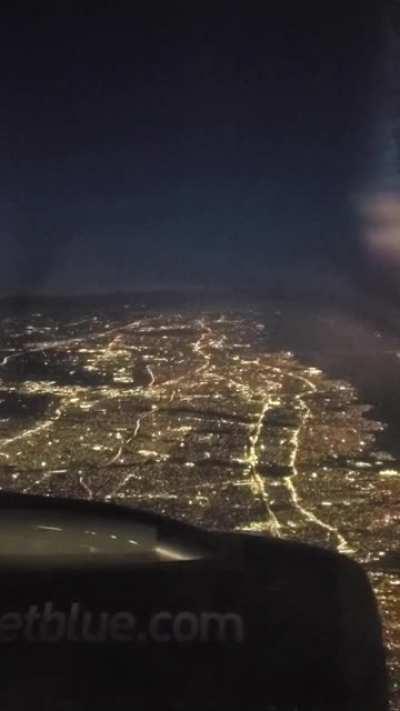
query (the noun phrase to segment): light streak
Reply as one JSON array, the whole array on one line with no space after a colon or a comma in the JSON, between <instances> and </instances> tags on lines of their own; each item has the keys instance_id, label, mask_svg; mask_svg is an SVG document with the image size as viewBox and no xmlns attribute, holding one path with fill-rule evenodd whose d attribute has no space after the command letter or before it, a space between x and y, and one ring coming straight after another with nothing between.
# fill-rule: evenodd
<instances>
[{"instance_id":1,"label":"light streak","mask_svg":"<svg viewBox=\"0 0 400 711\"><path fill-rule=\"evenodd\" d=\"M0 447L5 447L15 442L37 434L38 433L50 427L61 417L62 413L61 409L56 409L56 416L32 428L10 438L0 441Z\"/></svg>"},{"instance_id":2,"label":"light streak","mask_svg":"<svg viewBox=\"0 0 400 711\"><path fill-rule=\"evenodd\" d=\"M122 454L124 448L133 440L138 436L142 423L144 418L154 414L154 409L150 410L152 411L147 411L141 415L137 418L134 430L131 436L124 440L121 444L118 451L114 457L107 463L107 465L114 464L119 460ZM109 499L116 495L120 490L129 480L134 474L128 474L106 498Z\"/></svg>"},{"instance_id":3,"label":"light streak","mask_svg":"<svg viewBox=\"0 0 400 711\"><path fill-rule=\"evenodd\" d=\"M245 476L249 476L252 484L253 493L261 499L268 517L267 526L273 535L281 537L281 527L279 522L271 507L263 478L259 474L257 470L259 459L257 452L259 440L261 435L265 416L268 410L275 406L276 402L274 398L269 396L264 402L255 425L253 433L249 439L248 455L243 460L247 466L244 472Z\"/></svg>"},{"instance_id":4,"label":"light streak","mask_svg":"<svg viewBox=\"0 0 400 711\"><path fill-rule=\"evenodd\" d=\"M80 475L79 478L79 482L82 487L85 491L87 495L89 500L93 499L93 492L92 490L87 483L84 478L83 475Z\"/></svg>"},{"instance_id":5,"label":"light streak","mask_svg":"<svg viewBox=\"0 0 400 711\"><path fill-rule=\"evenodd\" d=\"M19 356L21 354L19 353L15 353L7 356L1 361L0 366L0 367L4 367L12 358L15 358Z\"/></svg>"},{"instance_id":6,"label":"light streak","mask_svg":"<svg viewBox=\"0 0 400 711\"><path fill-rule=\"evenodd\" d=\"M153 385L155 381L155 377L153 372L150 366L148 365L146 365L146 370L149 375L151 379L149 384L148 386L150 389Z\"/></svg>"},{"instance_id":7,"label":"light streak","mask_svg":"<svg viewBox=\"0 0 400 711\"><path fill-rule=\"evenodd\" d=\"M208 326L206 324L204 319L199 320L199 324L204 330L199 339L193 344L192 349L194 353L198 353L203 357L204 361L203 365L201 365L196 369L195 373L197 376L209 368L211 360L211 355L204 353L203 348L204 348L203 343L204 339L210 334L212 333L212 329Z\"/></svg>"},{"instance_id":8,"label":"light streak","mask_svg":"<svg viewBox=\"0 0 400 711\"><path fill-rule=\"evenodd\" d=\"M298 471L297 462L301 439L301 435L311 414L310 409L304 401L304 395L317 391L316 385L308 379L302 376L292 375L291 377L305 384L309 388L297 395L295 397L303 413L299 426L294 430L291 439L292 448L289 461L289 465L292 471L292 474L283 478L283 482L287 489L292 505L304 519L335 535L338 543L338 551L345 553L352 553L354 552L344 537L337 528L323 521L312 512L304 507L301 502L301 498L296 488L294 481L298 475Z\"/></svg>"}]
</instances>

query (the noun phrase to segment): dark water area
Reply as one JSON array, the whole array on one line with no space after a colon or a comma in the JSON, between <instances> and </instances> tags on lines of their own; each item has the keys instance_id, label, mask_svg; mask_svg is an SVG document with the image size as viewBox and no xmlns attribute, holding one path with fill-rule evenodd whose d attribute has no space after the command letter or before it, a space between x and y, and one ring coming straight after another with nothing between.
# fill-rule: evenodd
<instances>
[{"instance_id":1,"label":"dark water area","mask_svg":"<svg viewBox=\"0 0 400 711\"><path fill-rule=\"evenodd\" d=\"M349 354L345 357L333 359L326 353L317 354L301 352L299 357L306 362L311 362L322 369L332 377L348 380L356 389L361 403L367 403L373 405L368 416L373 419L378 421L385 425L385 429L380 432L376 433L376 446L380 449L387 451L400 461L400 360L391 354Z\"/></svg>"},{"instance_id":2,"label":"dark water area","mask_svg":"<svg viewBox=\"0 0 400 711\"><path fill-rule=\"evenodd\" d=\"M318 313L318 304L309 307L289 308L282 306L266 316L268 349L291 351L301 362L320 369L331 378L349 382L355 389L360 403L372 406L366 416L383 424L384 428L381 432L377 432L375 449L389 452L396 460L400 460L400 338L381 332L374 323L352 317L350 313Z\"/></svg>"}]
</instances>

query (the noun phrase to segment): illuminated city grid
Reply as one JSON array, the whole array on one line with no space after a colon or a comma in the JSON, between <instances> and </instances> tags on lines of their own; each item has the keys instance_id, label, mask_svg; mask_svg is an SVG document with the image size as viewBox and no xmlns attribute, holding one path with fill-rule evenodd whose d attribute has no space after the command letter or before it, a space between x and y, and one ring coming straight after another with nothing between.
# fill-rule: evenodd
<instances>
[{"instance_id":1,"label":"illuminated city grid","mask_svg":"<svg viewBox=\"0 0 400 711\"><path fill-rule=\"evenodd\" d=\"M112 501L151 510L219 530L241 530L316 543L349 554L367 566L380 603L393 678L400 680L400 569L398 547L400 528L400 472L391 456L375 448L375 434L383 426L367 417L368 406L360 403L350 383L329 379L319 370L301 363L292 352L267 352L266 339L268 328L254 313L132 313L126 308L119 319L91 315L74 321L37 313L28 318L3 318L0 357L0 485L4 490Z\"/></svg>"}]
</instances>

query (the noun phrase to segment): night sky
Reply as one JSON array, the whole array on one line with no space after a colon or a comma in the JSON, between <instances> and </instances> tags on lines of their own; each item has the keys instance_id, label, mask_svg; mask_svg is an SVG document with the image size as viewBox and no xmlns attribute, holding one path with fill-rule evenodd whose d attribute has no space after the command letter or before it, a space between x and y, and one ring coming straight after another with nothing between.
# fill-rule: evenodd
<instances>
[{"instance_id":1,"label":"night sky","mask_svg":"<svg viewBox=\"0 0 400 711\"><path fill-rule=\"evenodd\" d=\"M1 245L0 288L33 288L75 291L82 289L153 288L158 286L266 284L270 269L325 263L339 269L354 269L359 255L358 226L348 198L368 177L371 165L370 129L374 119L373 73L381 47L380 14L374 3L349 3L343 13L333 4L279 4L277 9L256 10L257 5L230 1L213 10L200 3L145 4L146 9L125 11L117 6L85 13L2 14L0 34Z\"/></svg>"}]
</instances>

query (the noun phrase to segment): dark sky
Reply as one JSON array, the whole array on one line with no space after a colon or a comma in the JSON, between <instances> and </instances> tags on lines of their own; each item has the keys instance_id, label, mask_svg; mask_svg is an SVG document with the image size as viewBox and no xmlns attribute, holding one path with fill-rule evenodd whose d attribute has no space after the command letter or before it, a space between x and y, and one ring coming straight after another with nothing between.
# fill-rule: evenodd
<instances>
[{"instance_id":1,"label":"dark sky","mask_svg":"<svg viewBox=\"0 0 400 711\"><path fill-rule=\"evenodd\" d=\"M340 266L352 264L357 258L357 229L347 198L368 171L367 133L372 120L371 75L381 41L379 11L373 3L349 3L342 14L335 4L279 4L273 9L256 10L257 4L232 1L212 10L200 3L145 3L145 10L106 9L72 15L59 10L51 14L2 14L0 36L1 243L0 288L31 287L66 289L171 286L186 284L262 284L271 266L290 266L324 260Z\"/></svg>"}]
</instances>

